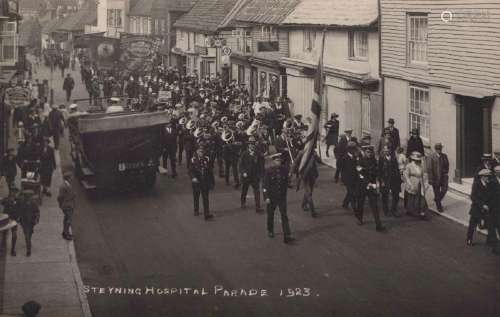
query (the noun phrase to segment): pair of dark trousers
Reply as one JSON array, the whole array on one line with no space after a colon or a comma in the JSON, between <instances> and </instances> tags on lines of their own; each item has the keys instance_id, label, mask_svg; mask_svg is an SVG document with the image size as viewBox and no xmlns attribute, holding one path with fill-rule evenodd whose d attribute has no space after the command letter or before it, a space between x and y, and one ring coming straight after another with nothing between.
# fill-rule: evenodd
<instances>
[{"instance_id":1,"label":"pair of dark trousers","mask_svg":"<svg viewBox=\"0 0 500 317\"><path fill-rule=\"evenodd\" d=\"M281 220L283 229L283 233L286 238L291 235L287 213L287 207L286 198L283 198L276 201L272 199L270 203L267 206L267 229L269 233L274 233L274 212L278 206L281 216Z\"/></svg>"},{"instance_id":2,"label":"pair of dark trousers","mask_svg":"<svg viewBox=\"0 0 500 317\"><path fill-rule=\"evenodd\" d=\"M340 156L336 158L336 170L334 178L337 181L339 178L341 174L342 164L342 160L341 156Z\"/></svg>"},{"instance_id":3,"label":"pair of dark trousers","mask_svg":"<svg viewBox=\"0 0 500 317\"><path fill-rule=\"evenodd\" d=\"M63 222L63 232L62 234L66 236L70 235L70 230L72 223L72 219L74 211L74 209L72 208L63 208L62 210L64 215Z\"/></svg>"},{"instance_id":4,"label":"pair of dark trousers","mask_svg":"<svg viewBox=\"0 0 500 317\"><path fill-rule=\"evenodd\" d=\"M32 224L25 224L21 223L21 224L25 238L26 247L27 251L31 251L32 245L31 241L33 233L34 225Z\"/></svg>"},{"instance_id":5,"label":"pair of dark trousers","mask_svg":"<svg viewBox=\"0 0 500 317\"><path fill-rule=\"evenodd\" d=\"M52 136L53 136L54 148L55 150L59 149L60 139L61 136L59 131L53 131Z\"/></svg>"},{"instance_id":6,"label":"pair of dark trousers","mask_svg":"<svg viewBox=\"0 0 500 317\"><path fill-rule=\"evenodd\" d=\"M315 182L315 179L306 180L308 179L304 180L303 179L304 193L302 204L303 208L304 208L308 206L313 215L315 213L315 209L313 200L312 196Z\"/></svg>"},{"instance_id":7,"label":"pair of dark trousers","mask_svg":"<svg viewBox=\"0 0 500 317\"><path fill-rule=\"evenodd\" d=\"M218 165L219 175L221 177L225 176L224 175L224 161L222 153L217 153L216 156L216 160Z\"/></svg>"},{"instance_id":8,"label":"pair of dark trousers","mask_svg":"<svg viewBox=\"0 0 500 317\"><path fill-rule=\"evenodd\" d=\"M388 187L381 187L381 197L383 209L385 213L389 212L389 202L388 204L389 198L389 194L391 194L392 200L391 208L390 210L393 214L397 212L397 208L400 197L399 196L400 192L396 190L392 189Z\"/></svg>"},{"instance_id":9,"label":"pair of dark trousers","mask_svg":"<svg viewBox=\"0 0 500 317\"><path fill-rule=\"evenodd\" d=\"M435 201L440 203L446 194L448 190L448 176L446 175L441 178L440 182L438 182L432 185L434 193L434 199Z\"/></svg>"},{"instance_id":10,"label":"pair of dark trousers","mask_svg":"<svg viewBox=\"0 0 500 317\"><path fill-rule=\"evenodd\" d=\"M232 171L235 184L235 185L240 183L239 179L238 170L238 163L237 159L230 159L224 161L225 165L225 179L227 184L229 183L230 171L231 170Z\"/></svg>"},{"instance_id":11,"label":"pair of dark trousers","mask_svg":"<svg viewBox=\"0 0 500 317\"><path fill-rule=\"evenodd\" d=\"M184 144L181 142L179 142L178 145L178 160L179 164L182 164L182 160L184 148Z\"/></svg>"},{"instance_id":12,"label":"pair of dark trousers","mask_svg":"<svg viewBox=\"0 0 500 317\"><path fill-rule=\"evenodd\" d=\"M497 220L498 218L496 212L492 210L490 210L488 215L487 216L487 228L488 232L487 237L487 243L492 245L496 245L498 243L497 232Z\"/></svg>"},{"instance_id":13,"label":"pair of dark trousers","mask_svg":"<svg viewBox=\"0 0 500 317\"><path fill-rule=\"evenodd\" d=\"M190 150L186 149L186 163L187 169L189 169L191 165L191 160L193 156L194 151L191 148Z\"/></svg>"},{"instance_id":14,"label":"pair of dark trousers","mask_svg":"<svg viewBox=\"0 0 500 317\"><path fill-rule=\"evenodd\" d=\"M371 189L370 190L366 189L363 189L359 192L358 197L358 203L357 201L358 206L357 211L356 213L360 220L364 219L363 218L364 209L364 205L366 197L368 197L369 204L372 211L376 226L381 228L381 223L378 206L377 201L378 203L378 195L375 190Z\"/></svg>"},{"instance_id":15,"label":"pair of dark trousers","mask_svg":"<svg viewBox=\"0 0 500 317\"><path fill-rule=\"evenodd\" d=\"M349 203L350 203L353 210L356 210L356 191L357 185L355 184L348 184L350 185L346 185L346 195L343 201L343 205L344 207L348 207Z\"/></svg>"},{"instance_id":16,"label":"pair of dark trousers","mask_svg":"<svg viewBox=\"0 0 500 317\"><path fill-rule=\"evenodd\" d=\"M241 202L242 204L246 202L247 193L250 186L252 187L254 195L256 209L260 209L260 189L259 180L251 180L251 181L243 179L242 186L241 198Z\"/></svg>"},{"instance_id":17,"label":"pair of dark trousers","mask_svg":"<svg viewBox=\"0 0 500 317\"><path fill-rule=\"evenodd\" d=\"M168 169L168 160L170 160L170 164L172 172L172 175L176 175L176 149L167 147L164 150L162 158L163 158L163 167L166 169Z\"/></svg>"},{"instance_id":18,"label":"pair of dark trousers","mask_svg":"<svg viewBox=\"0 0 500 317\"><path fill-rule=\"evenodd\" d=\"M200 195L202 196L204 215L206 217L210 214L209 209L209 184L200 183L196 183L192 182L193 195L194 209L194 213L197 214L199 213L199 201Z\"/></svg>"},{"instance_id":19,"label":"pair of dark trousers","mask_svg":"<svg viewBox=\"0 0 500 317\"><path fill-rule=\"evenodd\" d=\"M72 90L71 89L67 89L66 91L65 89L66 94L66 98L67 102L69 102L71 97Z\"/></svg>"}]
</instances>

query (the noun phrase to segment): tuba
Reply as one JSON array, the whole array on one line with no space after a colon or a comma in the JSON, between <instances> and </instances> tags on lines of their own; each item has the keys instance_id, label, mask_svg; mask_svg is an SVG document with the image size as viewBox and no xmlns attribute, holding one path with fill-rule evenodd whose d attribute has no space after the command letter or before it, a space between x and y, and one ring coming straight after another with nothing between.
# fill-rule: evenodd
<instances>
[{"instance_id":1,"label":"tuba","mask_svg":"<svg viewBox=\"0 0 500 317\"><path fill-rule=\"evenodd\" d=\"M217 121L213 121L211 125L212 128L216 131L217 131L220 125L219 121L215 120Z\"/></svg>"},{"instance_id":2,"label":"tuba","mask_svg":"<svg viewBox=\"0 0 500 317\"><path fill-rule=\"evenodd\" d=\"M234 134L231 130L227 130L222 133L221 137L224 142L229 143L234 139Z\"/></svg>"},{"instance_id":3,"label":"tuba","mask_svg":"<svg viewBox=\"0 0 500 317\"><path fill-rule=\"evenodd\" d=\"M247 128L246 133L249 136L253 135L257 132L260 127L260 121L256 119L254 119L251 125Z\"/></svg>"},{"instance_id":4,"label":"tuba","mask_svg":"<svg viewBox=\"0 0 500 317\"><path fill-rule=\"evenodd\" d=\"M197 127L193 133L193 135L196 139L197 138L201 137L202 131L200 127Z\"/></svg>"}]
</instances>

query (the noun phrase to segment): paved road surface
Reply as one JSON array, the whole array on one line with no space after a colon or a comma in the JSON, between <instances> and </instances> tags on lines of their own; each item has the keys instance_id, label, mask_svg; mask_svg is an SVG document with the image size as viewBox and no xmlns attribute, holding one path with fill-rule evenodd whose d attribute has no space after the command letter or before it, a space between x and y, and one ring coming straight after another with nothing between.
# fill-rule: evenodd
<instances>
[{"instance_id":1,"label":"paved road surface","mask_svg":"<svg viewBox=\"0 0 500 317\"><path fill-rule=\"evenodd\" d=\"M181 167L179 179L160 177L153 192L93 198L79 189L79 206L75 221L76 248L84 283L90 286L144 288L150 286L165 288L206 288L210 294L205 296L98 295L92 291L89 295L90 304L95 317L118 316L466 316L496 316L500 315L499 259L492 256L483 245L468 249L464 245L465 231L462 227L435 216L429 223L405 217L387 220L388 234L376 233L370 214L364 227L357 226L351 211L340 208L343 189L331 182L332 170L323 168L315 198L321 217L315 220L299 209L301 195L292 191L289 200L289 213L292 229L298 240L294 246L283 245L278 219L276 225L278 236L273 240L266 237L265 216L256 214L250 204L247 210L239 209L239 193L219 180L211 198L212 208L216 213L216 221L207 223L202 218L193 216L190 183ZM214 285L222 285L228 289L266 289L270 297L232 297L214 296ZM280 288L311 288L311 297L279 297Z\"/></svg>"},{"instance_id":2,"label":"paved road surface","mask_svg":"<svg viewBox=\"0 0 500 317\"><path fill-rule=\"evenodd\" d=\"M74 221L77 255L84 284L93 287L139 288L142 295L121 295L99 294L100 289L92 289L88 296L94 317L185 316L207 317L212 316L319 316L500 316L500 258L492 256L484 244L484 236L477 237L478 245L472 248L465 248L465 228L440 217L433 217L428 223L405 217L397 219L383 218L390 232L384 234L376 233L371 214L367 213L365 226L358 226L351 211L340 208L345 189L332 182L332 170L324 166L314 195L320 218L314 219L300 209L301 194L292 190L289 195L289 218L297 243L293 245L283 245L280 224L276 217L276 239L266 237L265 216L254 213L253 199L249 197L247 210L239 209L239 193L218 179L215 191L211 195L211 207L217 214L214 222L205 222L202 217L193 217L191 189L184 167L180 167L178 180L159 175L156 187L151 192L108 195L100 198L89 195L77 184L78 206ZM145 295L146 287L171 288L205 288L209 295ZM269 296L231 296L214 295L215 285L221 285L226 289L251 289L266 290ZM279 291L289 289L310 288L311 296L283 297ZM76 88L74 98L86 98L82 89Z\"/></svg>"}]
</instances>

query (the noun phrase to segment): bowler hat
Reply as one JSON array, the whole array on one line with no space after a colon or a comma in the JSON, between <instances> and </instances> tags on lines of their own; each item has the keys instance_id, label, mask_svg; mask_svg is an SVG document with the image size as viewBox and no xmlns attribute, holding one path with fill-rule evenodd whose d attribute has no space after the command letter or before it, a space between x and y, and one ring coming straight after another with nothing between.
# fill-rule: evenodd
<instances>
[{"instance_id":1,"label":"bowler hat","mask_svg":"<svg viewBox=\"0 0 500 317\"><path fill-rule=\"evenodd\" d=\"M387 122L390 124L394 124L395 122L396 121L392 118L389 118Z\"/></svg>"}]
</instances>

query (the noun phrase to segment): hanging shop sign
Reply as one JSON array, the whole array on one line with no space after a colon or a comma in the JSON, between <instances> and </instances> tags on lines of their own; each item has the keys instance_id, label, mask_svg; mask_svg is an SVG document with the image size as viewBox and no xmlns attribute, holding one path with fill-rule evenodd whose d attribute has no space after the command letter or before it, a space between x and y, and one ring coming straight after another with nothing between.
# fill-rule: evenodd
<instances>
[{"instance_id":1,"label":"hanging shop sign","mask_svg":"<svg viewBox=\"0 0 500 317\"><path fill-rule=\"evenodd\" d=\"M31 90L27 88L17 86L10 88L6 89L5 94L5 103L15 108L15 107L26 106L30 103L31 97Z\"/></svg>"}]
</instances>

